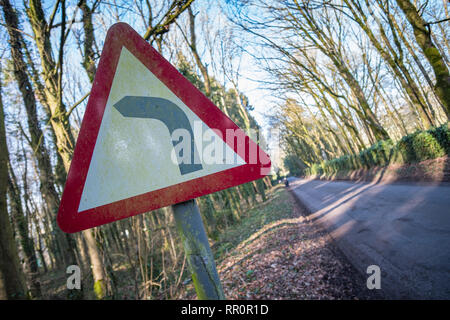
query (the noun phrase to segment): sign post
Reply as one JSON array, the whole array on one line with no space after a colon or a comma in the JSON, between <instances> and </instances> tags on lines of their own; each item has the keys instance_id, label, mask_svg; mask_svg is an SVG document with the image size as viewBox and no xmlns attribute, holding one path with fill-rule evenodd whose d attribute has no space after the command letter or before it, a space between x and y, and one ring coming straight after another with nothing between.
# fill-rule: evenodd
<instances>
[{"instance_id":1,"label":"sign post","mask_svg":"<svg viewBox=\"0 0 450 320\"><path fill-rule=\"evenodd\" d=\"M223 293L199 210L194 199L198 197L262 178L270 172L270 157L229 118L135 31L126 23L118 23L109 28L78 137L57 217L58 226L65 232L73 233L172 205L176 222L187 256L188 262L199 299L224 299Z\"/></svg>"},{"instance_id":2,"label":"sign post","mask_svg":"<svg viewBox=\"0 0 450 320\"><path fill-rule=\"evenodd\" d=\"M188 264L191 272L194 285L198 299L220 300L225 299L224 295L206 233L198 207L194 199L193 199L172 206L177 228L180 236L182 240L184 249L187 256Z\"/></svg>"}]
</instances>

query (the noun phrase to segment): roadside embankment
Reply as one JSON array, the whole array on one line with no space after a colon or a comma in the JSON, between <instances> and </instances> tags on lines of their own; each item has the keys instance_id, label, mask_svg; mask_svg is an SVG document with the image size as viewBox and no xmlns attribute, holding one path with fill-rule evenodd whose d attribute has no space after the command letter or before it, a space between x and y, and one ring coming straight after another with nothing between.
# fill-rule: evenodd
<instances>
[{"instance_id":1,"label":"roadside embankment","mask_svg":"<svg viewBox=\"0 0 450 320\"><path fill-rule=\"evenodd\" d=\"M388 183L399 182L428 183L433 183L450 182L450 158L447 156L443 156L435 159L427 160L416 163L404 164L393 164L386 166L377 166L369 169L347 170L342 170L335 173L327 174L326 173L307 176L306 179L314 179L335 181L340 180L351 180L357 182L365 181L364 182Z\"/></svg>"},{"instance_id":2,"label":"roadside embankment","mask_svg":"<svg viewBox=\"0 0 450 320\"><path fill-rule=\"evenodd\" d=\"M368 267L372 265L380 266L381 272L381 291L386 297L404 299L450 299L450 184L421 185L409 183L388 184L347 181L331 181L290 178L290 190L308 211L307 219L325 228L348 259L361 274L366 274Z\"/></svg>"}]
</instances>

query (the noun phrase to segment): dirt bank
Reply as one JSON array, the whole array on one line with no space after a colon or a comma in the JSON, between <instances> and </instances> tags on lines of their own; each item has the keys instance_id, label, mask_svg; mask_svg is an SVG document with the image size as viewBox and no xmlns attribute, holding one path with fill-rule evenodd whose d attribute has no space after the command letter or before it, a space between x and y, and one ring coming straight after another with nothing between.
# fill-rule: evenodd
<instances>
[{"instance_id":1,"label":"dirt bank","mask_svg":"<svg viewBox=\"0 0 450 320\"><path fill-rule=\"evenodd\" d=\"M323 180L346 180L372 182L380 182L384 183L403 182L435 183L450 182L450 158L447 156L411 164L399 165L395 164L384 167L376 167L369 169L361 169L353 171L342 171L332 175L319 175L306 177Z\"/></svg>"}]
</instances>

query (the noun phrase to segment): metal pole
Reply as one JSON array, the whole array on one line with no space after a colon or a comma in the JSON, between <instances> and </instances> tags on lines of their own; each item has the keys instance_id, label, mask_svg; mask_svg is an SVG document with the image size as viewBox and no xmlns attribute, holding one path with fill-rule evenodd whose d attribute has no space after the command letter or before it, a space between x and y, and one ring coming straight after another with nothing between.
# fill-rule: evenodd
<instances>
[{"instance_id":1,"label":"metal pole","mask_svg":"<svg viewBox=\"0 0 450 320\"><path fill-rule=\"evenodd\" d=\"M224 295L213 257L203 223L200 212L195 200L190 200L172 206L178 231L183 243L196 292L199 300L221 300L225 299Z\"/></svg>"}]
</instances>

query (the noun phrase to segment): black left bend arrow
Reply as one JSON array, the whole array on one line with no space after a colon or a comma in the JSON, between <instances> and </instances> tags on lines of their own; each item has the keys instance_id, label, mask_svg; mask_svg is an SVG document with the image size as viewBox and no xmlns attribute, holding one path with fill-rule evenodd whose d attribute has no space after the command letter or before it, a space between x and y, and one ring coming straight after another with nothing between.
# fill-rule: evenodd
<instances>
[{"instance_id":1,"label":"black left bend arrow","mask_svg":"<svg viewBox=\"0 0 450 320\"><path fill-rule=\"evenodd\" d=\"M113 106L125 117L144 118L160 120L168 129L171 136L176 129L184 129L188 131L190 135L191 152L190 163L183 163L177 153L178 165L182 175L197 171L202 169L202 164L195 163L195 159L199 159L196 147L194 140L194 136L192 128L188 118L182 109L172 102L166 99L155 97L125 96ZM171 140L174 147L178 142Z\"/></svg>"}]
</instances>

